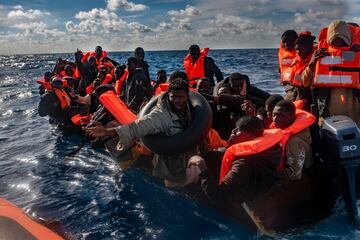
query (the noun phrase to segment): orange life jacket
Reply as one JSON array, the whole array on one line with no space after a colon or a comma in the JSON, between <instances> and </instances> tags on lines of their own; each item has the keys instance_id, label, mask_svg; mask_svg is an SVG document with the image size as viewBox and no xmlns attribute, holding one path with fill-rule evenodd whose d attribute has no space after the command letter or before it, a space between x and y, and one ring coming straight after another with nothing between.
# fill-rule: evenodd
<instances>
[{"instance_id":1,"label":"orange life jacket","mask_svg":"<svg viewBox=\"0 0 360 240\"><path fill-rule=\"evenodd\" d=\"M256 154L264 151L279 143L284 135L282 131L278 129L265 129L263 136L252 140L232 145L226 151L223 157L221 166L220 175L220 183L221 183L230 170L233 163L236 159L242 156L247 156Z\"/></svg>"},{"instance_id":2,"label":"orange life jacket","mask_svg":"<svg viewBox=\"0 0 360 240\"><path fill-rule=\"evenodd\" d=\"M101 83L100 85L101 85L109 83L112 79L113 78L111 74L107 74L105 78ZM86 88L86 94L88 94L92 93L94 89L93 84L91 84L87 87Z\"/></svg>"},{"instance_id":3,"label":"orange life jacket","mask_svg":"<svg viewBox=\"0 0 360 240\"><path fill-rule=\"evenodd\" d=\"M210 129L206 137L206 140L210 149L217 149L223 147L227 147L227 141L223 140L220 136L219 134L215 129L211 128Z\"/></svg>"},{"instance_id":4,"label":"orange life jacket","mask_svg":"<svg viewBox=\"0 0 360 240\"><path fill-rule=\"evenodd\" d=\"M291 125L287 128L283 130L282 130L284 134L283 138L281 139L282 151L282 160L279 165L277 169L282 169L285 167L286 157L286 151L285 153L286 148L286 144L289 139L291 135L294 135L298 133L311 126L316 120L315 116L308 112L298 109L297 108L295 115L295 119L292 125ZM275 129L275 126L273 122L270 127L270 128Z\"/></svg>"},{"instance_id":5,"label":"orange life jacket","mask_svg":"<svg viewBox=\"0 0 360 240\"><path fill-rule=\"evenodd\" d=\"M64 89L53 89L54 92L57 96L60 102L61 108L62 110L66 110L70 106L71 100L69 96L67 94Z\"/></svg>"},{"instance_id":6,"label":"orange life jacket","mask_svg":"<svg viewBox=\"0 0 360 240\"><path fill-rule=\"evenodd\" d=\"M91 114L90 114L83 116L79 114L74 115L71 119L71 120L73 124L78 126L82 124L82 125L86 125L90 122L91 116Z\"/></svg>"},{"instance_id":7,"label":"orange life jacket","mask_svg":"<svg viewBox=\"0 0 360 240\"><path fill-rule=\"evenodd\" d=\"M115 93L116 91L117 95L120 95L122 91L122 85L123 83L127 78L129 74L129 71L126 69L125 69L123 74L117 81L116 79L115 86Z\"/></svg>"},{"instance_id":8,"label":"orange life jacket","mask_svg":"<svg viewBox=\"0 0 360 240\"><path fill-rule=\"evenodd\" d=\"M319 34L319 48L325 48L330 55L322 58L317 62L316 67L313 87L318 88L356 88L360 89L360 83L359 79L360 75L360 52L349 51L354 44L360 44L360 27L356 27L349 25L348 26L351 31L352 37L351 41L353 45L345 47L335 47L328 45L327 40L327 28L322 29Z\"/></svg>"},{"instance_id":9,"label":"orange life jacket","mask_svg":"<svg viewBox=\"0 0 360 240\"><path fill-rule=\"evenodd\" d=\"M74 70L73 68L73 74L72 76L68 76L65 72L65 70L62 70L59 74L62 78L67 77L71 77L77 79L81 78L80 77L80 73L78 69L79 68L75 68Z\"/></svg>"},{"instance_id":10,"label":"orange life jacket","mask_svg":"<svg viewBox=\"0 0 360 240\"><path fill-rule=\"evenodd\" d=\"M184 67L189 80L189 82L205 77L204 66L204 60L209 51L209 48L203 48L205 49L201 49L199 58L197 60L193 65L192 61L192 57L188 53L184 59Z\"/></svg>"},{"instance_id":11,"label":"orange life jacket","mask_svg":"<svg viewBox=\"0 0 360 240\"><path fill-rule=\"evenodd\" d=\"M278 59L279 63L280 73L281 74L292 64L296 56L296 52L295 50L291 51L288 51L283 48L281 44L280 45L278 53ZM283 81L282 77L281 79L281 83L284 84L288 82L284 81Z\"/></svg>"},{"instance_id":12,"label":"orange life jacket","mask_svg":"<svg viewBox=\"0 0 360 240\"><path fill-rule=\"evenodd\" d=\"M31 239L46 240L44 239L58 240L62 240L64 239L54 232L43 226L37 222L33 220L21 209L16 206L5 200L0 198L0 216L5 219L12 220L18 225L18 229L24 228L22 229L30 235L33 235ZM13 230L17 232L16 228L8 228L9 231ZM3 232L2 237L5 234L6 239L7 234ZM30 239L27 236L26 239Z\"/></svg>"},{"instance_id":13,"label":"orange life jacket","mask_svg":"<svg viewBox=\"0 0 360 240\"><path fill-rule=\"evenodd\" d=\"M296 55L295 59L294 59L292 64L281 72L281 82L290 84L294 86L301 87L303 84L301 80L301 76L303 71L304 71L311 59L313 53L316 49L314 46L313 50L306 59L301 59L300 55Z\"/></svg>"},{"instance_id":14,"label":"orange life jacket","mask_svg":"<svg viewBox=\"0 0 360 240\"><path fill-rule=\"evenodd\" d=\"M101 95L99 99L103 106L117 119L120 124L124 125L129 124L136 120L137 116L131 111L128 108L119 98L113 91L107 91L107 92Z\"/></svg>"},{"instance_id":15,"label":"orange life jacket","mask_svg":"<svg viewBox=\"0 0 360 240\"><path fill-rule=\"evenodd\" d=\"M101 63L101 60L106 57L107 57L107 52L105 51L103 51L102 55L99 60L98 58L97 60L96 55L96 53L94 52L88 52L84 54L81 60L81 61L85 63L87 60L89 56L94 56L96 59L96 64L98 67Z\"/></svg>"},{"instance_id":16,"label":"orange life jacket","mask_svg":"<svg viewBox=\"0 0 360 240\"><path fill-rule=\"evenodd\" d=\"M155 90L155 96L156 96L162 93L163 92L167 91L169 86L169 83L163 83L159 84Z\"/></svg>"},{"instance_id":17,"label":"orange life jacket","mask_svg":"<svg viewBox=\"0 0 360 240\"><path fill-rule=\"evenodd\" d=\"M62 110L65 110L70 106L71 100L67 93L66 93L64 89L61 89L53 88L51 82L46 82L44 78L40 78L42 79L37 80L37 83L43 85L46 90L53 91L59 99ZM62 88L63 88L68 85L66 80L62 80Z\"/></svg>"},{"instance_id":18,"label":"orange life jacket","mask_svg":"<svg viewBox=\"0 0 360 240\"><path fill-rule=\"evenodd\" d=\"M41 78L36 81L36 82L41 85L46 89L48 90L52 90L52 87L51 82L46 82L44 78Z\"/></svg>"}]
</instances>

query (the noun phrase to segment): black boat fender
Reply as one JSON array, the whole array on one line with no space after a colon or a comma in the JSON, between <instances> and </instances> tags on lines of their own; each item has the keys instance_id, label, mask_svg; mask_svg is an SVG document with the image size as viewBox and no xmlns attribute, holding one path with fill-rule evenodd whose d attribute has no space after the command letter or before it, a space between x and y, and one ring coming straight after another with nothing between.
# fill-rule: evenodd
<instances>
[{"instance_id":1,"label":"black boat fender","mask_svg":"<svg viewBox=\"0 0 360 240\"><path fill-rule=\"evenodd\" d=\"M140 139L143 145L144 145L153 152L158 154L171 155L178 154L186 151L192 147L199 144L203 140L207 134L211 126L212 122L212 112L209 104L204 97L200 94L196 92L189 92L189 100L192 107L193 113L193 119L189 127L183 132L179 134L172 136L166 136L163 134L150 135ZM152 98L144 107L139 114L139 118L143 117L151 111L155 107L159 98L168 93L164 93Z\"/></svg>"}]
</instances>

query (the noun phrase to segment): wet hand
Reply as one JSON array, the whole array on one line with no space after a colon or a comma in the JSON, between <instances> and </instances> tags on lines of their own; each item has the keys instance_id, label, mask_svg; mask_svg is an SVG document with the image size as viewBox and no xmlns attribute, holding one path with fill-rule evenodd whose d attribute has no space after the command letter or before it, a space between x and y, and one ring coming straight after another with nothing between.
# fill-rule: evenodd
<instances>
[{"instance_id":1,"label":"wet hand","mask_svg":"<svg viewBox=\"0 0 360 240\"><path fill-rule=\"evenodd\" d=\"M192 166L193 165L199 167L200 171L201 172L202 172L207 169L207 167L205 161L201 156L195 155L191 157L188 162L187 166L188 168Z\"/></svg>"},{"instance_id":2,"label":"wet hand","mask_svg":"<svg viewBox=\"0 0 360 240\"><path fill-rule=\"evenodd\" d=\"M85 131L86 135L92 138L96 138L103 137L107 136L107 132L103 125L99 122L94 122L94 124L90 127L84 128L83 130Z\"/></svg>"},{"instance_id":3,"label":"wet hand","mask_svg":"<svg viewBox=\"0 0 360 240\"><path fill-rule=\"evenodd\" d=\"M316 64L319 59L325 56L328 56L329 54L326 50L325 48L320 48L315 51L314 52L311 59L309 63L309 66L312 71L316 70L315 69Z\"/></svg>"}]
</instances>

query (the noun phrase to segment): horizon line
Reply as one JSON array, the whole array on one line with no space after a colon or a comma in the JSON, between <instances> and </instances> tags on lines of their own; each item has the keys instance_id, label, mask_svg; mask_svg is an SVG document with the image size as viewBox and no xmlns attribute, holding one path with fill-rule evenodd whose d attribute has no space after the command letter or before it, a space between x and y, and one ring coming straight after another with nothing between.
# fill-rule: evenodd
<instances>
[{"instance_id":1,"label":"horizon line","mask_svg":"<svg viewBox=\"0 0 360 240\"><path fill-rule=\"evenodd\" d=\"M11 56L30 55L34 55L53 54L68 54L75 53L75 51L73 52L46 52L30 53L26 53L8 54L4 54L0 53L0 56ZM276 49L278 48L268 47L263 47L261 48L210 48L210 50L216 50L214 51L225 50L252 50L271 49ZM145 50L145 52L156 52L175 51L189 51L186 49L158 49L154 50L150 49L151 50ZM108 53L123 53L134 52L134 50L130 50L118 51L119 50L111 51L104 50ZM85 52L89 52L87 51L82 51Z\"/></svg>"}]
</instances>

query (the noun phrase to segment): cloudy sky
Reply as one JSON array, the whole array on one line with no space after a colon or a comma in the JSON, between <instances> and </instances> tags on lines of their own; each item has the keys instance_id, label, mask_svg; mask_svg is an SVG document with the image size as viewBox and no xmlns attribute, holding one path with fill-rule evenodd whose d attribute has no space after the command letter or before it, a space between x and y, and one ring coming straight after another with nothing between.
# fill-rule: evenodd
<instances>
[{"instance_id":1,"label":"cloudy sky","mask_svg":"<svg viewBox=\"0 0 360 240\"><path fill-rule=\"evenodd\" d=\"M278 46L281 33L288 29L294 29L300 31L308 30L317 35L320 28L328 24L331 20L338 19L360 23L360 0L192 0L72 0L38 0L28 1L0 0L0 54L64 52L73 52L78 48L84 50L92 50L97 45L102 45L107 51L119 51L132 50L138 46L142 46L147 50L178 49L187 49L189 45L195 43L213 48L270 48Z\"/></svg>"}]
</instances>

